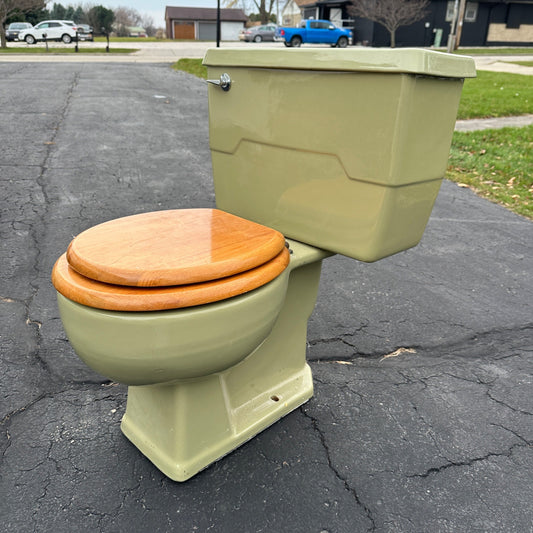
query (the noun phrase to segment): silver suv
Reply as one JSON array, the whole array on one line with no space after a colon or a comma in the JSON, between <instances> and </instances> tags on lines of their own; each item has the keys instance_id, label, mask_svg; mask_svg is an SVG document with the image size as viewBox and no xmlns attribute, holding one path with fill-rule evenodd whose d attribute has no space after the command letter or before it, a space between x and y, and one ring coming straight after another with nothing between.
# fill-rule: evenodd
<instances>
[{"instance_id":1,"label":"silver suv","mask_svg":"<svg viewBox=\"0 0 533 533\"><path fill-rule=\"evenodd\" d=\"M77 28L72 21L51 20L41 22L32 28L20 32L18 36L19 41L23 40L28 44L33 44L39 41L52 40L61 41L66 44L70 43L76 36Z\"/></svg>"},{"instance_id":2,"label":"silver suv","mask_svg":"<svg viewBox=\"0 0 533 533\"><path fill-rule=\"evenodd\" d=\"M19 33L24 30L32 28L32 26L30 23L22 22L14 22L16 23L11 23L6 31L6 41L13 41L18 40Z\"/></svg>"}]
</instances>

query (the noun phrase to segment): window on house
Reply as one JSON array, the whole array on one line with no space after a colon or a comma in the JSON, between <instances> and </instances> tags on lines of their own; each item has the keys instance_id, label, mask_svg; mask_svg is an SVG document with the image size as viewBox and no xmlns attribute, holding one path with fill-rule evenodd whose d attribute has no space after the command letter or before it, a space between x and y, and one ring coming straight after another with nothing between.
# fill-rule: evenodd
<instances>
[{"instance_id":1,"label":"window on house","mask_svg":"<svg viewBox=\"0 0 533 533\"><path fill-rule=\"evenodd\" d=\"M478 2L467 2L465 9L464 22L475 22L477 18L478 6ZM454 13L455 1L447 1L447 8L445 21L452 22Z\"/></svg>"},{"instance_id":2,"label":"window on house","mask_svg":"<svg viewBox=\"0 0 533 533\"><path fill-rule=\"evenodd\" d=\"M466 5L464 20L466 22L475 22L477 17L478 6L478 2L467 2Z\"/></svg>"},{"instance_id":3,"label":"window on house","mask_svg":"<svg viewBox=\"0 0 533 533\"><path fill-rule=\"evenodd\" d=\"M452 22L454 13L455 2L452 0L453 1L448 1L447 4L446 19L445 17L446 22Z\"/></svg>"}]
</instances>

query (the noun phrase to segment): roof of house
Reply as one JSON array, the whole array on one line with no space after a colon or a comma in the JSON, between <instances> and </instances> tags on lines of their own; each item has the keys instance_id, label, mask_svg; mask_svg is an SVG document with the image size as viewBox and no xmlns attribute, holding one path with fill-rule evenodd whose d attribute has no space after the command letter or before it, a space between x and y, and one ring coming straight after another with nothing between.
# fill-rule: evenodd
<instances>
[{"instance_id":1,"label":"roof of house","mask_svg":"<svg viewBox=\"0 0 533 533\"><path fill-rule=\"evenodd\" d=\"M315 4L317 0L292 0L299 6L297 7L302 7L306 5Z\"/></svg>"},{"instance_id":2,"label":"roof of house","mask_svg":"<svg viewBox=\"0 0 533 533\"><path fill-rule=\"evenodd\" d=\"M217 9L215 8L178 7L172 6L166 6L165 19L193 20L212 21L217 21ZM233 21L246 22L248 18L242 9L232 9L226 8L224 9L220 9L220 19L223 21Z\"/></svg>"}]
</instances>

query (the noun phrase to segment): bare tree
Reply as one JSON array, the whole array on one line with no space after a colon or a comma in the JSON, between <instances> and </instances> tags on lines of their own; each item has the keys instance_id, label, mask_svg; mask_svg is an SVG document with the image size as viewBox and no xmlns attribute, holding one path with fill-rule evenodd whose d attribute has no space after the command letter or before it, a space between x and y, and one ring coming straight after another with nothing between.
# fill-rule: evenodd
<instances>
[{"instance_id":1,"label":"bare tree","mask_svg":"<svg viewBox=\"0 0 533 533\"><path fill-rule=\"evenodd\" d=\"M146 34L150 37L151 37L155 36L156 30L157 30L154 24L154 18L149 15L144 15L143 17L142 15L141 26L146 30Z\"/></svg>"},{"instance_id":2,"label":"bare tree","mask_svg":"<svg viewBox=\"0 0 533 533\"><path fill-rule=\"evenodd\" d=\"M396 31L400 26L408 25L423 19L426 16L429 5L429 0L353 0L353 5L348 8L349 13L353 16L369 19L382 25L389 31L391 39L391 47L394 48L396 44Z\"/></svg>"},{"instance_id":3,"label":"bare tree","mask_svg":"<svg viewBox=\"0 0 533 533\"><path fill-rule=\"evenodd\" d=\"M121 6L113 10L115 15L114 23L116 30L118 36L128 36L129 32L127 28L130 27L140 26L142 22L142 18L140 14L136 9L128 7Z\"/></svg>"},{"instance_id":4,"label":"bare tree","mask_svg":"<svg viewBox=\"0 0 533 533\"><path fill-rule=\"evenodd\" d=\"M0 45L2 48L6 48L5 26L5 22L10 15L17 13L23 13L35 9L44 9L48 0L0 0Z\"/></svg>"},{"instance_id":5,"label":"bare tree","mask_svg":"<svg viewBox=\"0 0 533 533\"><path fill-rule=\"evenodd\" d=\"M260 17L261 24L266 24L269 22L276 0L252 0L258 10ZM243 0L225 0L226 7L232 8L238 6Z\"/></svg>"}]
</instances>

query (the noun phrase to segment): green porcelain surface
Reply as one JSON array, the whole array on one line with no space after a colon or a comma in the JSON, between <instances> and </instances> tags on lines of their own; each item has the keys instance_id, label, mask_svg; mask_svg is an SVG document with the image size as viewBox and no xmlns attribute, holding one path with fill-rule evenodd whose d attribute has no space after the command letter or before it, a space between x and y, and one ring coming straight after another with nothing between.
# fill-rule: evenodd
<instances>
[{"instance_id":1,"label":"green porcelain surface","mask_svg":"<svg viewBox=\"0 0 533 533\"><path fill-rule=\"evenodd\" d=\"M445 171L464 77L474 75L472 59L421 50L269 50L264 55L261 50L208 50L204 63L208 65L209 77L215 79L225 72L232 78L231 89L226 92L215 86L209 86L210 137L216 198L219 208L277 229L290 238L365 261L373 261L416 245L422 236Z\"/></svg>"}]
</instances>

